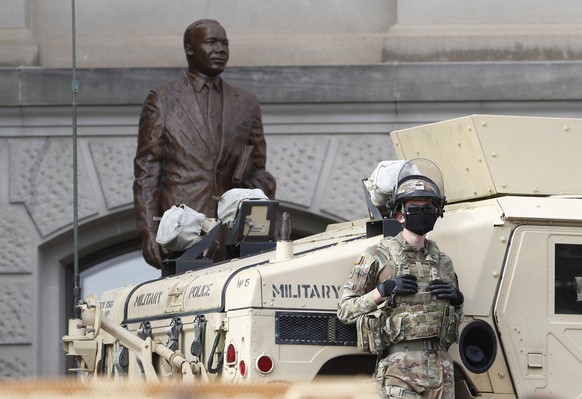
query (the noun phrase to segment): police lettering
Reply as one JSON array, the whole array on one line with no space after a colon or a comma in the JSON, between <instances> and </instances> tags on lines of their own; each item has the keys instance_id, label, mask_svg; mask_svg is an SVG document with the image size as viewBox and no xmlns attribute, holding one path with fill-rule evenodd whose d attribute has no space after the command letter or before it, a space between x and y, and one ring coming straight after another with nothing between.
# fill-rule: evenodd
<instances>
[{"instance_id":1,"label":"police lettering","mask_svg":"<svg viewBox=\"0 0 582 399\"><path fill-rule=\"evenodd\" d=\"M210 290L212 286L212 284L204 284L202 285L197 285L192 287L189 292L188 297L189 298L196 298L210 296Z\"/></svg>"},{"instance_id":2,"label":"police lettering","mask_svg":"<svg viewBox=\"0 0 582 399\"><path fill-rule=\"evenodd\" d=\"M339 299L339 294L341 287L338 285L331 285L299 284L282 284L278 286L272 284L272 294L273 298L277 297L286 298L303 298L312 299L310 298L328 299L332 298Z\"/></svg>"},{"instance_id":3,"label":"police lettering","mask_svg":"<svg viewBox=\"0 0 582 399\"><path fill-rule=\"evenodd\" d=\"M136 299L135 298L134 306L145 306L158 304L163 293L163 291L157 291L159 292L154 292L143 294L138 295Z\"/></svg>"}]
</instances>

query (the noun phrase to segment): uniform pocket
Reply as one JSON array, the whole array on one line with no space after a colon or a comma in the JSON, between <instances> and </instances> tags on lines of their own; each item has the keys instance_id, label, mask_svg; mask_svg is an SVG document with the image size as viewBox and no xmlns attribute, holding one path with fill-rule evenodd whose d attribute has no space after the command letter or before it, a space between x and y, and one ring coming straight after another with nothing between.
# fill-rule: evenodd
<instances>
[{"instance_id":1,"label":"uniform pocket","mask_svg":"<svg viewBox=\"0 0 582 399\"><path fill-rule=\"evenodd\" d=\"M443 317L442 326L440 333L440 344L447 348L452 344L458 341L459 335L459 325L461 320L459 314L455 310L454 306L449 305L445 309Z\"/></svg>"},{"instance_id":2,"label":"uniform pocket","mask_svg":"<svg viewBox=\"0 0 582 399\"><path fill-rule=\"evenodd\" d=\"M401 342L404 338L404 334L402 334L403 314L397 314L389 317L386 323L385 327L387 331L386 332L391 343L396 343Z\"/></svg>"},{"instance_id":3,"label":"uniform pocket","mask_svg":"<svg viewBox=\"0 0 582 399\"><path fill-rule=\"evenodd\" d=\"M356 321L358 349L363 352L376 354L380 354L387 348L386 335L384 331L384 327L386 322L386 316L384 312L379 310L362 315Z\"/></svg>"}]
</instances>

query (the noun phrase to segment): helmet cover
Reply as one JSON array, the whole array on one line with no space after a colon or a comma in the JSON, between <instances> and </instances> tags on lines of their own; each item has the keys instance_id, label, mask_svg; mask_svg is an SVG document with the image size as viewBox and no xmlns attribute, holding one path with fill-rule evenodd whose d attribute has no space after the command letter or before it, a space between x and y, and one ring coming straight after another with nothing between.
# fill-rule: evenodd
<instances>
[{"instance_id":1,"label":"helmet cover","mask_svg":"<svg viewBox=\"0 0 582 399\"><path fill-rule=\"evenodd\" d=\"M444 206L446 201L444 193L444 185L442 175L438 166L428 159L418 158L409 161L404 164L399 172L398 179L393 195L387 203L387 207L393 212L407 199L432 199L441 210Z\"/></svg>"}]
</instances>

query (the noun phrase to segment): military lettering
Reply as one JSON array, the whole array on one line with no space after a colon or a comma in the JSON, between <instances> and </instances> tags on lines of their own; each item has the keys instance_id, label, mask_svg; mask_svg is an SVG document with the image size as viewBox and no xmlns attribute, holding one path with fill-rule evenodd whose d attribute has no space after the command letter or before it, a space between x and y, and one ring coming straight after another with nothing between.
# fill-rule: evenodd
<instances>
[{"instance_id":1,"label":"military lettering","mask_svg":"<svg viewBox=\"0 0 582 399\"><path fill-rule=\"evenodd\" d=\"M156 292L152 292L138 295L135 300L134 302L134 306L143 306L154 305L159 304L163 291L160 291Z\"/></svg>"},{"instance_id":2,"label":"military lettering","mask_svg":"<svg viewBox=\"0 0 582 399\"><path fill-rule=\"evenodd\" d=\"M273 298L277 297L284 298L304 298L309 299L313 298L324 299L339 299L339 295L341 286L332 285L300 284L282 284L278 286L272 284L272 294Z\"/></svg>"},{"instance_id":3,"label":"military lettering","mask_svg":"<svg viewBox=\"0 0 582 399\"><path fill-rule=\"evenodd\" d=\"M212 285L213 284L205 284L201 285L196 285L191 288L188 294L188 298L196 298L210 296L210 292Z\"/></svg>"},{"instance_id":4,"label":"military lettering","mask_svg":"<svg viewBox=\"0 0 582 399\"><path fill-rule=\"evenodd\" d=\"M237 281L237 285L236 286L237 288L248 287L250 284L250 278L242 279L239 278Z\"/></svg>"},{"instance_id":5,"label":"military lettering","mask_svg":"<svg viewBox=\"0 0 582 399\"><path fill-rule=\"evenodd\" d=\"M98 302L100 303L101 310L104 316L104 317L108 317L113 306L114 302L113 300L109 300L107 301L102 301Z\"/></svg>"},{"instance_id":6,"label":"military lettering","mask_svg":"<svg viewBox=\"0 0 582 399\"><path fill-rule=\"evenodd\" d=\"M114 300L110 300L106 301L99 301L101 309L108 309L113 307Z\"/></svg>"}]
</instances>

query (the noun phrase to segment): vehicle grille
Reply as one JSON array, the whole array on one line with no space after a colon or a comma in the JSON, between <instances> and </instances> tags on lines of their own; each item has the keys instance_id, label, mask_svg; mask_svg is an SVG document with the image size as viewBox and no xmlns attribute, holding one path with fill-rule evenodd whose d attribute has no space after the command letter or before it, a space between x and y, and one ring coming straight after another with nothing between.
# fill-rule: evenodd
<instances>
[{"instance_id":1,"label":"vehicle grille","mask_svg":"<svg viewBox=\"0 0 582 399\"><path fill-rule=\"evenodd\" d=\"M313 345L352 346L356 346L356 341L357 337L355 324L350 325L346 325L340 322L335 313L308 313L286 312L276 312L275 316L276 330L275 342L278 344Z\"/></svg>"}]
</instances>

